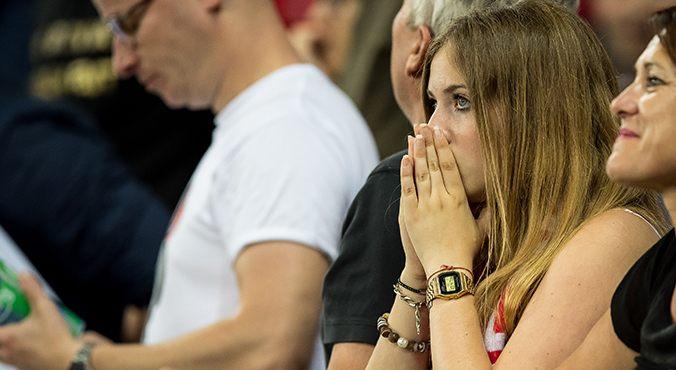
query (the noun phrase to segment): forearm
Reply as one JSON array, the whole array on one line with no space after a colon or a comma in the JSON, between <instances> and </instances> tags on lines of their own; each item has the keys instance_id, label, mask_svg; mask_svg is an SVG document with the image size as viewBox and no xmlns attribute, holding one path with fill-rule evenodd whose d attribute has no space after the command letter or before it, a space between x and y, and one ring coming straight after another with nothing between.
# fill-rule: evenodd
<instances>
[{"instance_id":1,"label":"forearm","mask_svg":"<svg viewBox=\"0 0 676 370\"><path fill-rule=\"evenodd\" d=\"M397 343L391 343L387 338L380 336L367 367L367 370L392 369L404 369L411 370L428 368L429 351L422 353L409 351L398 346ZM402 338L420 343L429 341L428 311L424 306L420 310L420 334L418 334L416 328L415 309L400 299L396 298L390 313L388 323L392 331L396 333ZM403 293L417 301L423 301L425 296L406 291ZM413 281L405 278L406 272L402 276L402 281Z\"/></svg>"},{"instance_id":2,"label":"forearm","mask_svg":"<svg viewBox=\"0 0 676 370\"><path fill-rule=\"evenodd\" d=\"M92 365L97 370L119 369L136 370L157 370L163 367L168 367L175 370L186 369L204 370L230 368L237 369L298 369L307 366L312 353L316 328L294 329L280 320L274 320L254 315L244 316L240 315L230 320L222 321L162 344L150 346L132 345L100 346L95 348L92 354Z\"/></svg>"},{"instance_id":3,"label":"forearm","mask_svg":"<svg viewBox=\"0 0 676 370\"><path fill-rule=\"evenodd\" d=\"M269 369L281 370L306 368L311 359L318 330L319 316L321 309L321 282L328 266L323 256L310 248L287 243L262 243L248 248L240 254L236 264L236 270L240 291L240 303L238 313L230 319L220 321L206 327L153 347L130 346L117 348L101 347L93 351L93 363L96 370L117 370L123 368L129 370L156 370L167 367L177 370L241 369L246 370ZM285 289L275 292L273 296L264 294L270 286L270 276L275 276L275 284Z\"/></svg>"},{"instance_id":4,"label":"forearm","mask_svg":"<svg viewBox=\"0 0 676 370\"><path fill-rule=\"evenodd\" d=\"M468 294L457 299L448 301L439 299L434 300L429 313L430 317L430 331L432 351L432 360L435 370L442 369L491 370L491 363L484 345L482 332L479 322L479 318L475 306L475 298Z\"/></svg>"},{"instance_id":5,"label":"forearm","mask_svg":"<svg viewBox=\"0 0 676 370\"><path fill-rule=\"evenodd\" d=\"M327 370L365 370L372 354L375 346L369 343L353 342L345 342L341 343L335 343L331 352L331 355Z\"/></svg>"}]
</instances>

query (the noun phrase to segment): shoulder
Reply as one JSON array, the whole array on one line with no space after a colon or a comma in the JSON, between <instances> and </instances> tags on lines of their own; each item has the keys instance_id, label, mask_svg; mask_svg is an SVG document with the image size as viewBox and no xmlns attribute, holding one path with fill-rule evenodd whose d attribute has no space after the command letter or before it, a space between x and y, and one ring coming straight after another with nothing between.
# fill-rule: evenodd
<instances>
[{"instance_id":1,"label":"shoulder","mask_svg":"<svg viewBox=\"0 0 676 370\"><path fill-rule=\"evenodd\" d=\"M5 128L9 126L24 128L37 124L58 127L94 129L95 127L90 117L75 106L62 102L47 102L32 98L16 97L10 97L6 98L3 94L4 101L0 102L0 128Z\"/></svg>"},{"instance_id":2,"label":"shoulder","mask_svg":"<svg viewBox=\"0 0 676 370\"><path fill-rule=\"evenodd\" d=\"M370 221L374 214L378 215L382 215L394 207L394 218L398 236L398 225L396 221L398 213L398 201L400 194L399 188L400 184L400 175L399 171L401 160L406 151L401 151L386 158L377 165L370 174L354 200L347 217L346 227L350 225L353 218L361 218L366 215ZM376 221L381 222L382 218Z\"/></svg>"},{"instance_id":3,"label":"shoulder","mask_svg":"<svg viewBox=\"0 0 676 370\"><path fill-rule=\"evenodd\" d=\"M568 242L560 253L554 260L547 274L555 280L570 278L572 273L582 280L586 279L599 287L603 287L613 290L632 265L658 240L658 236L647 222L636 215L621 209L614 209L605 212L593 218L583 225L579 230Z\"/></svg>"},{"instance_id":4,"label":"shoulder","mask_svg":"<svg viewBox=\"0 0 676 370\"><path fill-rule=\"evenodd\" d=\"M369 175L366 184L363 188L376 187L380 188L384 184L391 184L395 187L398 187L400 183L400 167L403 156L408 152L405 149L392 155L382 160L372 171Z\"/></svg>"},{"instance_id":5,"label":"shoulder","mask_svg":"<svg viewBox=\"0 0 676 370\"><path fill-rule=\"evenodd\" d=\"M384 173L385 174L392 174L398 178L400 174L400 167L403 156L407 154L407 150L403 150L389 156L381 161L374 169L371 175Z\"/></svg>"},{"instance_id":6,"label":"shoulder","mask_svg":"<svg viewBox=\"0 0 676 370\"><path fill-rule=\"evenodd\" d=\"M582 245L592 243L599 246L605 246L613 249L618 248L626 249L631 248L633 251L632 255L640 256L651 246L660 239L649 223L641 217L631 212L621 209L614 209L605 212L593 218L581 227L579 231L575 234L567 245L566 249L572 248L573 249L582 248Z\"/></svg>"}]
</instances>

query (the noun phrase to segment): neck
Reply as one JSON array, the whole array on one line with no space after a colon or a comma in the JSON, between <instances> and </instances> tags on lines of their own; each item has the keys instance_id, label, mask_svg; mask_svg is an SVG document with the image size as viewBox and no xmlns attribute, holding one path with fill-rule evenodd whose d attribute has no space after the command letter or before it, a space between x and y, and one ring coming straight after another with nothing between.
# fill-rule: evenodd
<instances>
[{"instance_id":1,"label":"neck","mask_svg":"<svg viewBox=\"0 0 676 370\"><path fill-rule=\"evenodd\" d=\"M662 196L665 205L668 211L669 215L672 220L675 220L676 214L676 188L670 189L659 192Z\"/></svg>"},{"instance_id":2,"label":"neck","mask_svg":"<svg viewBox=\"0 0 676 370\"><path fill-rule=\"evenodd\" d=\"M421 77L416 77L410 88L409 92L412 92L409 103L410 104L406 112L404 112L407 117L413 126L414 125L429 122L426 118L420 92L422 84Z\"/></svg>"},{"instance_id":3,"label":"neck","mask_svg":"<svg viewBox=\"0 0 676 370\"><path fill-rule=\"evenodd\" d=\"M416 102L411 104L410 108L404 111L405 116L407 117L413 127L414 126L423 123L427 123L427 121L424 112L423 106L420 102Z\"/></svg>"},{"instance_id":4,"label":"neck","mask_svg":"<svg viewBox=\"0 0 676 370\"><path fill-rule=\"evenodd\" d=\"M220 41L221 55L229 57L221 65L228 69L222 72L223 79L211 109L217 114L238 95L259 80L278 69L293 64L302 62L287 39L285 30L276 17L276 13L273 13L274 19L267 17L245 24L234 24L229 27L223 26L224 31ZM226 19L225 23L229 22L234 23L231 19Z\"/></svg>"}]
</instances>

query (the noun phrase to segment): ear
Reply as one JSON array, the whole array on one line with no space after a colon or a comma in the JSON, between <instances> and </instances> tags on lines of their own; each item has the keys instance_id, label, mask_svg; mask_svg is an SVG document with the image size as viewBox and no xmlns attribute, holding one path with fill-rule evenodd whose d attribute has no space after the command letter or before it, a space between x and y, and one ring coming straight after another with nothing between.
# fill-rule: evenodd
<instances>
[{"instance_id":1,"label":"ear","mask_svg":"<svg viewBox=\"0 0 676 370\"><path fill-rule=\"evenodd\" d=\"M427 51L431 41L431 33L429 28L425 25L421 25L416 28L417 38L415 42L412 46L405 65L407 75L417 78L421 76L424 62Z\"/></svg>"}]
</instances>

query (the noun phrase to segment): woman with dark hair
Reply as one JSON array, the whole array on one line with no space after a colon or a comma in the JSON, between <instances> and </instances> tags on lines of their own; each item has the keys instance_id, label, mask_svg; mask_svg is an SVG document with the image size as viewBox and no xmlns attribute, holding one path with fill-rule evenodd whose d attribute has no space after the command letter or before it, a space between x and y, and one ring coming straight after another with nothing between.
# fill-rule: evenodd
<instances>
[{"instance_id":1,"label":"woman with dark hair","mask_svg":"<svg viewBox=\"0 0 676 370\"><path fill-rule=\"evenodd\" d=\"M650 21L655 36L636 63L637 78L613 102L611 108L614 114L620 118L622 123L620 133L607 164L607 172L611 179L625 185L656 190L661 194L672 219L676 216L676 106L676 6L654 13ZM576 369L583 363L585 369L636 369L641 370L676 369L676 240L673 228L634 265L619 286L613 298L611 308L597 324L581 346L564 364L561 368Z\"/></svg>"},{"instance_id":2,"label":"woman with dark hair","mask_svg":"<svg viewBox=\"0 0 676 370\"><path fill-rule=\"evenodd\" d=\"M406 263L395 289L397 297L390 313L382 316L377 325L382 335L369 362L369 369L427 369L430 361L436 369L555 369L577 348L610 305L613 292L630 267L668 228L658 208L654 191L627 188L609 180L604 167L620 129L608 106L619 91L610 60L588 25L562 7L547 1L524 1L512 6L476 13L457 19L430 45L422 82L430 124L418 128L418 136L409 140L409 156L402 159L402 194L400 220Z\"/></svg>"}]
</instances>

